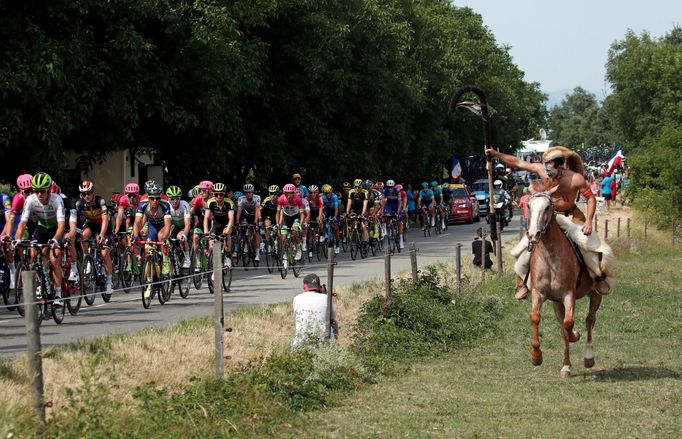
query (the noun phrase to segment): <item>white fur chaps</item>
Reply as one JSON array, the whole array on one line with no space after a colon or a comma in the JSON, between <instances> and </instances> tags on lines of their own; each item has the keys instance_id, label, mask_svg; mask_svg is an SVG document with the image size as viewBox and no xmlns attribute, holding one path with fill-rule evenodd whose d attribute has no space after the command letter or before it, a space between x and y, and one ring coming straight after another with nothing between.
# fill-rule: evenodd
<instances>
[{"instance_id":1,"label":"white fur chaps","mask_svg":"<svg viewBox=\"0 0 682 439\"><path fill-rule=\"evenodd\" d=\"M557 214L556 219L561 229L566 233L570 240L578 245L588 270L593 279L599 279L604 276L603 280L598 281L595 289L601 294L605 295L616 286L616 276L618 268L617 260L610 246L600 238L597 232L587 236L582 233L582 226L571 222L570 218ZM513 271L524 280L529 269L530 257L528 250L528 237L524 236L521 240L510 252L516 259ZM601 263L599 257L601 253Z\"/></svg>"}]
</instances>

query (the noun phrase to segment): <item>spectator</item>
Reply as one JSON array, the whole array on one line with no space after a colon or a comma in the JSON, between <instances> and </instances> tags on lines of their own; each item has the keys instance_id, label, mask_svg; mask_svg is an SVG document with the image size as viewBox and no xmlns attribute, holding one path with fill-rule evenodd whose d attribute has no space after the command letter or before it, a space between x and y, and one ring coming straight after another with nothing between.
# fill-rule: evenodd
<instances>
[{"instance_id":1,"label":"spectator","mask_svg":"<svg viewBox=\"0 0 682 439\"><path fill-rule=\"evenodd\" d=\"M481 267L482 261L484 261L484 268L488 269L492 267L492 261L489 254L493 251L493 247L491 242L483 239L483 228L477 228L477 236L472 243L472 254L474 255L473 262L475 266Z\"/></svg>"},{"instance_id":2,"label":"spectator","mask_svg":"<svg viewBox=\"0 0 682 439\"><path fill-rule=\"evenodd\" d=\"M607 208L609 210L611 206L612 194L612 190L615 185L615 180L611 177L609 172L604 172L604 178L601 183L601 191L604 197ZM611 184L613 181L614 185Z\"/></svg>"},{"instance_id":3,"label":"spectator","mask_svg":"<svg viewBox=\"0 0 682 439\"><path fill-rule=\"evenodd\" d=\"M309 341L319 342L325 339L327 306L327 295L325 286L321 285L320 278L315 274L312 273L305 276L303 280L303 286L304 292L295 296L293 300L294 315L295 319L296 333L292 342L292 348L300 347ZM331 315L332 323L331 339L336 339L338 335L338 327L336 321L336 311L333 306Z\"/></svg>"},{"instance_id":4,"label":"spectator","mask_svg":"<svg viewBox=\"0 0 682 439\"><path fill-rule=\"evenodd\" d=\"M530 196L529 190L527 187L523 187L522 195L519 200L518 203L514 203L517 207L523 209L523 229L526 230L528 229L528 216L529 214L528 203Z\"/></svg>"}]
</instances>

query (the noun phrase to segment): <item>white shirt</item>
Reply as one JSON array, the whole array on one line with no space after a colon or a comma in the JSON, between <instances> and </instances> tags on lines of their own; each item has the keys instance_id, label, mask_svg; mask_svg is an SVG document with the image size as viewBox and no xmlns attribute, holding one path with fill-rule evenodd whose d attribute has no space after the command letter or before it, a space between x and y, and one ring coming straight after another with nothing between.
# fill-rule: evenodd
<instances>
[{"instance_id":1,"label":"white shirt","mask_svg":"<svg viewBox=\"0 0 682 439\"><path fill-rule=\"evenodd\" d=\"M304 343L308 338L315 338L321 340L325 339L327 302L327 295L313 291L306 291L294 297L293 302L294 313L296 329L296 333L292 342L292 347L297 347ZM332 308L332 319L336 319L336 313L334 308ZM336 334L332 331L332 339L336 338Z\"/></svg>"}]
</instances>

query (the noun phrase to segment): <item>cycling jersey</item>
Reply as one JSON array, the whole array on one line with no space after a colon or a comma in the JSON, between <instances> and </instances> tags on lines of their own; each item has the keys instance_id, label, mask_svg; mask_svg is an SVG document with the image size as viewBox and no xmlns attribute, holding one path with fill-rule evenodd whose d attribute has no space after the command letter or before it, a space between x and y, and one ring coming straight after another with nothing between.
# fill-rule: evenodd
<instances>
[{"instance_id":1,"label":"cycling jersey","mask_svg":"<svg viewBox=\"0 0 682 439\"><path fill-rule=\"evenodd\" d=\"M349 192L349 198L351 202L351 210L359 215L362 213L363 205L364 201L368 199L368 194L366 190L360 190L358 191L354 190Z\"/></svg>"},{"instance_id":2,"label":"cycling jersey","mask_svg":"<svg viewBox=\"0 0 682 439\"><path fill-rule=\"evenodd\" d=\"M277 201L277 211L282 211L284 215L292 217L296 216L305 211L305 207L302 198L295 194L291 202L287 199L286 195L281 195Z\"/></svg>"},{"instance_id":3,"label":"cycling jersey","mask_svg":"<svg viewBox=\"0 0 682 439\"><path fill-rule=\"evenodd\" d=\"M119 211L123 210L125 218L131 218L139 206L139 198L138 196L135 202L131 201L128 195L124 195L119 199L118 208Z\"/></svg>"},{"instance_id":4,"label":"cycling jersey","mask_svg":"<svg viewBox=\"0 0 682 439\"><path fill-rule=\"evenodd\" d=\"M301 191L304 197L306 197L310 194L308 189L305 185L301 184L300 183L297 187L296 185L296 189L301 189Z\"/></svg>"},{"instance_id":5,"label":"cycling jersey","mask_svg":"<svg viewBox=\"0 0 682 439\"><path fill-rule=\"evenodd\" d=\"M139 202L147 201L148 196L147 194L143 194L139 196ZM167 201L169 200L168 196L166 194L162 193L160 196L162 200Z\"/></svg>"},{"instance_id":6,"label":"cycling jersey","mask_svg":"<svg viewBox=\"0 0 682 439\"><path fill-rule=\"evenodd\" d=\"M70 197L63 195L61 195L64 206L65 217L68 216L68 223L77 222L76 200Z\"/></svg>"},{"instance_id":7,"label":"cycling jersey","mask_svg":"<svg viewBox=\"0 0 682 439\"><path fill-rule=\"evenodd\" d=\"M211 211L213 220L225 226L229 223L229 212L234 211L234 204L231 199L224 198L222 205L219 205L215 198L210 198L207 203L205 210L207 212Z\"/></svg>"},{"instance_id":8,"label":"cycling jersey","mask_svg":"<svg viewBox=\"0 0 682 439\"><path fill-rule=\"evenodd\" d=\"M330 209L334 210L339 208L339 199L337 195L332 193L330 197L326 195L322 197L323 207L324 205L325 210Z\"/></svg>"},{"instance_id":9,"label":"cycling jersey","mask_svg":"<svg viewBox=\"0 0 682 439\"><path fill-rule=\"evenodd\" d=\"M318 194L314 199L312 195L310 195L306 197L306 201L309 203L311 212L317 214L320 208L321 209L324 205L324 204L322 200L322 197Z\"/></svg>"},{"instance_id":10,"label":"cycling jersey","mask_svg":"<svg viewBox=\"0 0 682 439\"><path fill-rule=\"evenodd\" d=\"M385 207L385 212L388 214L399 211L397 210L402 206L402 201L400 193L394 188L385 188L384 191L384 196L386 200Z\"/></svg>"},{"instance_id":11,"label":"cycling jersey","mask_svg":"<svg viewBox=\"0 0 682 439\"><path fill-rule=\"evenodd\" d=\"M434 192L430 189L429 189L425 191L423 189L419 191L417 199L421 200L422 204L430 205L432 201L432 198L434 198Z\"/></svg>"},{"instance_id":12,"label":"cycling jersey","mask_svg":"<svg viewBox=\"0 0 682 439\"><path fill-rule=\"evenodd\" d=\"M271 223L275 223L277 208L277 195L270 195L264 199L261 205L261 216L264 220L266 218L270 219Z\"/></svg>"},{"instance_id":13,"label":"cycling jersey","mask_svg":"<svg viewBox=\"0 0 682 439\"><path fill-rule=\"evenodd\" d=\"M142 217L146 215L147 223L156 227L163 227L166 218L171 218L171 209L170 204L166 201L160 200L156 210L153 210L149 201L140 202L140 203L136 212L136 217Z\"/></svg>"},{"instance_id":14,"label":"cycling jersey","mask_svg":"<svg viewBox=\"0 0 682 439\"><path fill-rule=\"evenodd\" d=\"M442 195L442 189L439 187L434 190L432 190L436 204L440 204L441 203Z\"/></svg>"},{"instance_id":15,"label":"cycling jersey","mask_svg":"<svg viewBox=\"0 0 682 439\"><path fill-rule=\"evenodd\" d=\"M370 205L374 204L378 204L381 202L382 196L381 192L375 189L371 189L368 193L369 197L368 198L368 204Z\"/></svg>"},{"instance_id":16,"label":"cycling jersey","mask_svg":"<svg viewBox=\"0 0 682 439\"><path fill-rule=\"evenodd\" d=\"M245 194L238 199L237 208L241 207L243 213L250 216L255 215L256 211L260 208L261 200L259 195L254 194L249 201Z\"/></svg>"},{"instance_id":17,"label":"cycling jersey","mask_svg":"<svg viewBox=\"0 0 682 439\"><path fill-rule=\"evenodd\" d=\"M173 208L173 204L169 203L171 209L170 210L171 220L174 228L183 229L185 226L185 220L191 218L190 212L190 208L189 203L183 200L179 200L179 204L177 209Z\"/></svg>"},{"instance_id":18,"label":"cycling jersey","mask_svg":"<svg viewBox=\"0 0 682 439\"><path fill-rule=\"evenodd\" d=\"M449 204L449 201L451 197L452 192L453 191L449 188L445 189L442 189L442 195L443 203L447 205Z\"/></svg>"},{"instance_id":19,"label":"cycling jersey","mask_svg":"<svg viewBox=\"0 0 682 439\"><path fill-rule=\"evenodd\" d=\"M62 199L58 194L51 193L49 198L47 204L42 204L39 200L37 194L32 194L26 199L20 220L27 223L33 214L39 226L46 229L56 228L59 222L65 222L64 207Z\"/></svg>"},{"instance_id":20,"label":"cycling jersey","mask_svg":"<svg viewBox=\"0 0 682 439\"><path fill-rule=\"evenodd\" d=\"M106 201L102 196L95 196L92 203L86 204L85 200L81 197L75 204L79 223L83 225L83 228L89 227L92 224L99 226L102 224L104 216L109 214Z\"/></svg>"}]
</instances>

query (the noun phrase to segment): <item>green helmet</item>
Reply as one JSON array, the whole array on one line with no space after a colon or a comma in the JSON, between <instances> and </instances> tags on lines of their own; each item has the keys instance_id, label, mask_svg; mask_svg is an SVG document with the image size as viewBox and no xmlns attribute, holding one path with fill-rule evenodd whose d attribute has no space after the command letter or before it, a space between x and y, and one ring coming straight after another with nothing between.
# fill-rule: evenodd
<instances>
[{"instance_id":1,"label":"green helmet","mask_svg":"<svg viewBox=\"0 0 682 439\"><path fill-rule=\"evenodd\" d=\"M194 198L198 196L199 196L200 192L200 188L198 185L194 187L191 192L191 196Z\"/></svg>"},{"instance_id":2,"label":"green helmet","mask_svg":"<svg viewBox=\"0 0 682 439\"><path fill-rule=\"evenodd\" d=\"M278 185L273 184L268 187L268 192L271 193L279 193L280 189Z\"/></svg>"},{"instance_id":3,"label":"green helmet","mask_svg":"<svg viewBox=\"0 0 682 439\"><path fill-rule=\"evenodd\" d=\"M364 182L360 179L355 179L353 182L353 186L356 187L361 187L363 183Z\"/></svg>"},{"instance_id":4,"label":"green helmet","mask_svg":"<svg viewBox=\"0 0 682 439\"><path fill-rule=\"evenodd\" d=\"M33 176L31 183L32 189L37 190L46 189L50 189L52 183L52 179L48 174L43 172L39 172Z\"/></svg>"},{"instance_id":5,"label":"green helmet","mask_svg":"<svg viewBox=\"0 0 682 439\"><path fill-rule=\"evenodd\" d=\"M176 186L171 186L166 189L166 195L170 198L182 197L182 191L180 187Z\"/></svg>"},{"instance_id":6,"label":"green helmet","mask_svg":"<svg viewBox=\"0 0 682 439\"><path fill-rule=\"evenodd\" d=\"M213 188L213 192L216 193L224 193L226 192L226 188L225 184L221 183L215 183Z\"/></svg>"}]
</instances>

